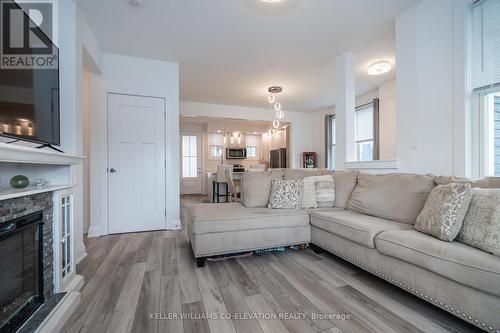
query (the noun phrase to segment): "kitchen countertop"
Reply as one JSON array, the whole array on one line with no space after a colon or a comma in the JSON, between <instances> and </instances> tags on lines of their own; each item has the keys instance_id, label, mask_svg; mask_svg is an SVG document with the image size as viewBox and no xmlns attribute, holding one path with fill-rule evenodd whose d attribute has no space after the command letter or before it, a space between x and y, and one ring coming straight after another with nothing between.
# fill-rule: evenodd
<instances>
[{"instance_id":1,"label":"kitchen countertop","mask_svg":"<svg viewBox=\"0 0 500 333\"><path fill-rule=\"evenodd\" d=\"M242 177L245 172L233 172L233 180L238 181L240 181ZM213 172L209 171L208 173L208 177L212 182L215 181L217 174L217 172Z\"/></svg>"}]
</instances>

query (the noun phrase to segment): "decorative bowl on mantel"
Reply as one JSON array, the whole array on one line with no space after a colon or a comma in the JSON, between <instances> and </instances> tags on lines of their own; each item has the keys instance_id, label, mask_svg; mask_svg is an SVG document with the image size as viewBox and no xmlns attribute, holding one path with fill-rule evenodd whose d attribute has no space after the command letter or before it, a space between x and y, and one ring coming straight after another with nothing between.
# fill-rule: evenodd
<instances>
[{"instance_id":1,"label":"decorative bowl on mantel","mask_svg":"<svg viewBox=\"0 0 500 333\"><path fill-rule=\"evenodd\" d=\"M20 189L25 188L29 185L30 181L29 181L28 177L27 177L23 175L15 175L17 176L13 176L10 180L10 184L13 188Z\"/></svg>"}]
</instances>

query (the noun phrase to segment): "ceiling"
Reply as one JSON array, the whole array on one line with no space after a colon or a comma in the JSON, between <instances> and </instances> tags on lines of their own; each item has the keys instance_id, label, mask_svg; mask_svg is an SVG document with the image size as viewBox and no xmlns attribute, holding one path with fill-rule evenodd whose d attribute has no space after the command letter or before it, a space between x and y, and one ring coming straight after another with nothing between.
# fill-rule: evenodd
<instances>
[{"instance_id":1,"label":"ceiling","mask_svg":"<svg viewBox=\"0 0 500 333\"><path fill-rule=\"evenodd\" d=\"M180 94L181 100L254 107L269 107L266 101L267 86L280 85L285 89L279 98L285 110L308 111L334 104L335 56L347 51L355 52L358 58L357 95L361 95L394 78L394 70L381 76L371 77L366 74L366 68L371 62L382 59L394 60L394 19L420 0L284 0L279 3L267 3L257 0L144 0L141 7L130 6L127 0L77 0L78 4L104 51L176 62L180 63Z\"/></svg>"}]
</instances>

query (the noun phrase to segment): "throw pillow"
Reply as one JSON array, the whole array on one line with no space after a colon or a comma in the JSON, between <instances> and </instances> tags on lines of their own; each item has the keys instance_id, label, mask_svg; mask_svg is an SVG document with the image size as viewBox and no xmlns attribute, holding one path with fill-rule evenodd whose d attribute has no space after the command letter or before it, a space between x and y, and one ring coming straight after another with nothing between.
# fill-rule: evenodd
<instances>
[{"instance_id":1,"label":"throw pillow","mask_svg":"<svg viewBox=\"0 0 500 333\"><path fill-rule=\"evenodd\" d=\"M302 205L302 198L303 180L277 180L272 180L271 191L268 207L276 209L300 209Z\"/></svg>"},{"instance_id":2,"label":"throw pillow","mask_svg":"<svg viewBox=\"0 0 500 333\"><path fill-rule=\"evenodd\" d=\"M303 187L302 204L302 208L317 208L318 206L316 201L315 184L317 176L308 176L310 177L305 177L303 180Z\"/></svg>"},{"instance_id":3,"label":"throw pillow","mask_svg":"<svg viewBox=\"0 0 500 333\"><path fill-rule=\"evenodd\" d=\"M334 206L335 198L335 185L333 177L330 174L325 176L320 176L316 177L315 182L315 192L317 204L317 208L330 208Z\"/></svg>"},{"instance_id":4,"label":"throw pillow","mask_svg":"<svg viewBox=\"0 0 500 333\"><path fill-rule=\"evenodd\" d=\"M430 235L445 241L453 241L457 236L461 228L471 200L472 194L471 184L462 184L452 183L447 185L440 185L432 189L422 211L418 216L414 228L419 231Z\"/></svg>"},{"instance_id":5,"label":"throw pillow","mask_svg":"<svg viewBox=\"0 0 500 333\"><path fill-rule=\"evenodd\" d=\"M469 209L464 220L463 226L458 235L457 240L468 245L472 246L495 255L500 256L500 189L484 189L474 188L472 191L472 198Z\"/></svg>"}]
</instances>

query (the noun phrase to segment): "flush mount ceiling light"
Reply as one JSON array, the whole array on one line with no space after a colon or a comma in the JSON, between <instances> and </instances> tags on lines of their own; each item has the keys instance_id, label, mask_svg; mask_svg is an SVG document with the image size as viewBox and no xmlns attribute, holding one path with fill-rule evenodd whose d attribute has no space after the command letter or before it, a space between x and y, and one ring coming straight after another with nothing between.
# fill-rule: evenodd
<instances>
[{"instance_id":1,"label":"flush mount ceiling light","mask_svg":"<svg viewBox=\"0 0 500 333\"><path fill-rule=\"evenodd\" d=\"M283 1L281 0L260 0L261 2L270 3L277 3Z\"/></svg>"},{"instance_id":2,"label":"flush mount ceiling light","mask_svg":"<svg viewBox=\"0 0 500 333\"><path fill-rule=\"evenodd\" d=\"M380 75L384 74L388 72L392 69L392 65L390 61L384 60L380 61L378 61L368 66L367 73L370 75Z\"/></svg>"},{"instance_id":3,"label":"flush mount ceiling light","mask_svg":"<svg viewBox=\"0 0 500 333\"><path fill-rule=\"evenodd\" d=\"M128 0L129 4L133 6L138 7L142 6L143 2L143 0Z\"/></svg>"}]
</instances>

